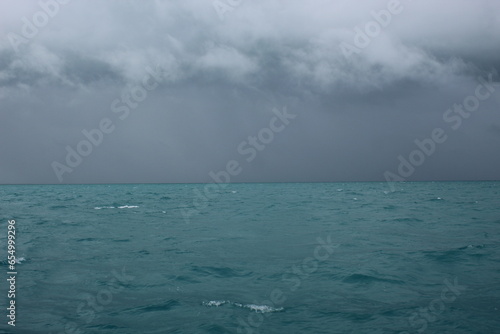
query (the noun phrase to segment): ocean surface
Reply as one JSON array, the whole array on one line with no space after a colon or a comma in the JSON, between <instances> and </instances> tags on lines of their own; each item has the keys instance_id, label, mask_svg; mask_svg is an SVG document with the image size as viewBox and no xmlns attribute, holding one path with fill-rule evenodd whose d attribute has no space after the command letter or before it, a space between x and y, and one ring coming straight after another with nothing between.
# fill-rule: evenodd
<instances>
[{"instance_id":1,"label":"ocean surface","mask_svg":"<svg viewBox=\"0 0 500 334\"><path fill-rule=\"evenodd\" d=\"M0 289L1 313L0 333L374 333L500 333L500 182L397 182L394 192L384 183L312 183L228 184L223 187L198 184L64 185L0 185L0 242L2 253ZM16 326L7 325L8 290L7 233L8 220L16 220Z\"/></svg>"}]
</instances>

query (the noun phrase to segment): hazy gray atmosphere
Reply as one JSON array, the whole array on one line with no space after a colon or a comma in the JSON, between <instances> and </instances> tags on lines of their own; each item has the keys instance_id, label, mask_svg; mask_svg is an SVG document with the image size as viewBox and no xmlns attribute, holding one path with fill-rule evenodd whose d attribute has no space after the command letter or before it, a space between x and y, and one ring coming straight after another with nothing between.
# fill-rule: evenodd
<instances>
[{"instance_id":1,"label":"hazy gray atmosphere","mask_svg":"<svg viewBox=\"0 0 500 334\"><path fill-rule=\"evenodd\" d=\"M226 0L214 1L85 1L81 0L7 1L0 1L0 183L211 182L210 172L228 171L232 182L261 181L347 181L500 179L500 84L500 2L496 0L472 1L371 1Z\"/></svg>"}]
</instances>

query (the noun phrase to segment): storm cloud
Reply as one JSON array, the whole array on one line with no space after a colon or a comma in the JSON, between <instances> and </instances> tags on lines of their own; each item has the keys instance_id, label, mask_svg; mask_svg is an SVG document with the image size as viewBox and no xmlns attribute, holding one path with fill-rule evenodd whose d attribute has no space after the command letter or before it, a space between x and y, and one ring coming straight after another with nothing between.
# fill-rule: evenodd
<instances>
[{"instance_id":1,"label":"storm cloud","mask_svg":"<svg viewBox=\"0 0 500 334\"><path fill-rule=\"evenodd\" d=\"M499 82L500 57L500 2L494 0L396 1L300 1L296 0L136 1L58 0L20 1L7 0L0 3L0 183L203 182L212 182L210 173L225 170L229 161L237 161L242 169L230 181L386 181L387 175L406 180L471 180L500 178L500 88ZM288 122L271 121L279 114L294 115ZM434 129L442 129L440 139L433 138Z\"/></svg>"}]
</instances>

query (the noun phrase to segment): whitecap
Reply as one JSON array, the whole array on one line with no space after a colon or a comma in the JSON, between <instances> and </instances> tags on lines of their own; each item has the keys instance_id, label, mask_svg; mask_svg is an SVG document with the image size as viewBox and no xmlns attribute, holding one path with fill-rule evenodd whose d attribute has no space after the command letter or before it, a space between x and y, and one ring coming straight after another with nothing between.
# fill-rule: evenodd
<instances>
[{"instance_id":1,"label":"whitecap","mask_svg":"<svg viewBox=\"0 0 500 334\"><path fill-rule=\"evenodd\" d=\"M27 259L23 258L25 257L19 257L15 259L15 263L18 264L20 264Z\"/></svg>"},{"instance_id":2,"label":"whitecap","mask_svg":"<svg viewBox=\"0 0 500 334\"><path fill-rule=\"evenodd\" d=\"M213 300L211 301L201 303L205 306L212 307L218 307L225 304L229 304L237 307L251 309L249 310L254 311L258 313L262 313L279 312L285 310L282 306L278 308L266 305L248 304L242 304L237 302L233 302L226 300Z\"/></svg>"},{"instance_id":3,"label":"whitecap","mask_svg":"<svg viewBox=\"0 0 500 334\"><path fill-rule=\"evenodd\" d=\"M201 303L205 306L209 306L209 307L213 306L218 307L224 304L229 303L229 301L219 300L214 300L210 301Z\"/></svg>"},{"instance_id":4,"label":"whitecap","mask_svg":"<svg viewBox=\"0 0 500 334\"><path fill-rule=\"evenodd\" d=\"M233 305L237 307L246 308L250 310L258 313L262 313L279 312L283 311L285 309L282 307L274 307L267 305L247 304L243 304L235 302L232 302L228 300L212 300L210 301L201 303L205 306L211 307L213 306L218 307L222 305L227 304Z\"/></svg>"},{"instance_id":5,"label":"whitecap","mask_svg":"<svg viewBox=\"0 0 500 334\"><path fill-rule=\"evenodd\" d=\"M133 208L137 208L140 206L130 205L126 205L117 207L112 206L96 207L94 207L95 210L106 209L116 209L114 208L122 209Z\"/></svg>"},{"instance_id":6,"label":"whitecap","mask_svg":"<svg viewBox=\"0 0 500 334\"><path fill-rule=\"evenodd\" d=\"M282 311L285 309L282 307L277 308L266 305L259 305L253 304L249 304L247 305L243 305L243 307L248 308L256 312L264 313L277 312Z\"/></svg>"}]
</instances>

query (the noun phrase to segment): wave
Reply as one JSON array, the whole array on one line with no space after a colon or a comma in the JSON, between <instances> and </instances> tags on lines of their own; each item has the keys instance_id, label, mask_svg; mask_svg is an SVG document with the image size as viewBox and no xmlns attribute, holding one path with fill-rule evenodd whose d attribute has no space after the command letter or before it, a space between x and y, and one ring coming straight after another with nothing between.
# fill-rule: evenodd
<instances>
[{"instance_id":1,"label":"wave","mask_svg":"<svg viewBox=\"0 0 500 334\"><path fill-rule=\"evenodd\" d=\"M232 302L228 300L213 300L209 301L205 301L201 304L208 307L218 307L226 304L242 308L246 308L256 312L259 313L263 313L280 312L284 310L284 308L282 307L274 307L266 305L248 304L243 304L235 302Z\"/></svg>"},{"instance_id":2,"label":"wave","mask_svg":"<svg viewBox=\"0 0 500 334\"><path fill-rule=\"evenodd\" d=\"M277 308L266 305L247 304L245 305L237 303L234 303L234 305L239 307L246 308L259 313L264 313L279 312L284 310L284 308L282 307Z\"/></svg>"},{"instance_id":3,"label":"wave","mask_svg":"<svg viewBox=\"0 0 500 334\"><path fill-rule=\"evenodd\" d=\"M367 283L382 282L398 284L402 284L404 282L399 280L379 277L373 276L371 275L359 274L355 273L357 274L352 274L348 276L343 279L343 282L348 283Z\"/></svg>"},{"instance_id":4,"label":"wave","mask_svg":"<svg viewBox=\"0 0 500 334\"><path fill-rule=\"evenodd\" d=\"M140 206L130 205L125 205L123 206L117 206L119 207L112 206L96 207L94 207L95 210L108 209L122 209L133 208L137 208Z\"/></svg>"},{"instance_id":5,"label":"wave","mask_svg":"<svg viewBox=\"0 0 500 334\"><path fill-rule=\"evenodd\" d=\"M207 276L211 276L223 278L237 277L241 277L248 276L251 272L244 271L225 267L200 266L192 266L192 271L200 275Z\"/></svg>"},{"instance_id":6,"label":"wave","mask_svg":"<svg viewBox=\"0 0 500 334\"><path fill-rule=\"evenodd\" d=\"M209 306L209 307L213 306L218 307L224 304L229 303L230 303L230 301L220 300L214 300L210 301L201 303L205 306Z\"/></svg>"}]
</instances>

